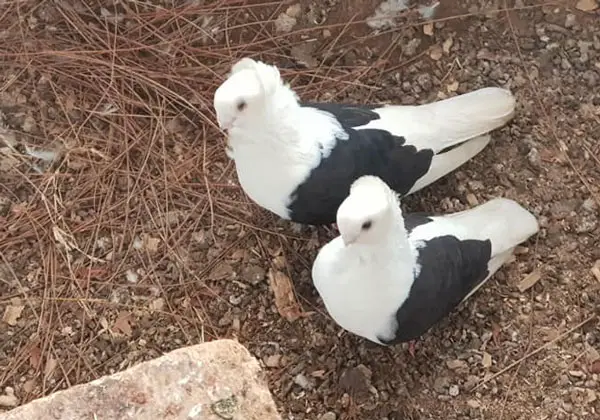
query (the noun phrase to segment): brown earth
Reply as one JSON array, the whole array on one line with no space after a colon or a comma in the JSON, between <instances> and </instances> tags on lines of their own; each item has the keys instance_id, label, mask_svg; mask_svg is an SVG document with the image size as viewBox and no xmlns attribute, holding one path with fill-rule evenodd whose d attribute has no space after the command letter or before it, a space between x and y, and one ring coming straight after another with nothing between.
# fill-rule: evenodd
<instances>
[{"instance_id":1,"label":"brown earth","mask_svg":"<svg viewBox=\"0 0 600 420\"><path fill-rule=\"evenodd\" d=\"M443 2L434 25L425 25L414 13L398 20L393 28L376 34L364 22L379 2L304 1L291 32L275 33L275 19L295 2L132 1L6 1L0 8L0 111L0 306L0 403L6 408L119 370L177 348L218 337L238 339L263 361L280 411L285 419L528 419L594 419L600 415L600 334L596 318L600 303L599 193L600 189L600 24L597 0L547 4L479 0ZM496 196L512 197L538 216L543 230L521 250L518 256L463 307L419 341L414 359L403 348L380 348L340 330L326 314L309 278L310 265L320 245L332 235L324 229L294 226L259 209L240 191L231 162L224 156L224 138L215 126L211 96L233 61L248 54L276 63L304 99L417 104L486 86L510 87L518 99L517 117L508 126L495 132L490 146L460 170L403 202L404 210L446 212L461 210ZM526 291L518 287L532 274L540 279ZM289 310L278 311L275 296L291 301ZM295 292L283 288L291 278ZM303 309L294 311L294 295Z\"/></svg>"}]
</instances>

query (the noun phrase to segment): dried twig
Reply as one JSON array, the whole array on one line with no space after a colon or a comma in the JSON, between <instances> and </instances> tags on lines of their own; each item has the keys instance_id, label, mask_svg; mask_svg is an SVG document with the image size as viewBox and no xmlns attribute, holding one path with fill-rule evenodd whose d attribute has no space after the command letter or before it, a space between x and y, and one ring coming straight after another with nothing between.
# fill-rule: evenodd
<instances>
[{"instance_id":1,"label":"dried twig","mask_svg":"<svg viewBox=\"0 0 600 420\"><path fill-rule=\"evenodd\" d=\"M536 349L528 353L524 356L482 381L472 389L476 389L482 386L513 368L521 363L525 360L535 355L550 346L560 341L570 334L596 318L596 315L593 315L588 318L555 338Z\"/></svg>"}]
</instances>

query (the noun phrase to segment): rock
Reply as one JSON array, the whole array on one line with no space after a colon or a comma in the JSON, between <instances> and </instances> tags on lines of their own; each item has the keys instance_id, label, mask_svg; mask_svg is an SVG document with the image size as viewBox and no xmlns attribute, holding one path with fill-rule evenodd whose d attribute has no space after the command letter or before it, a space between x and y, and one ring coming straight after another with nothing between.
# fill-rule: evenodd
<instances>
[{"instance_id":1,"label":"rock","mask_svg":"<svg viewBox=\"0 0 600 420\"><path fill-rule=\"evenodd\" d=\"M422 88L426 90L430 90L432 88L432 84L431 77L428 73L422 73L417 76L417 82Z\"/></svg>"},{"instance_id":2,"label":"rock","mask_svg":"<svg viewBox=\"0 0 600 420\"><path fill-rule=\"evenodd\" d=\"M479 378L477 376L473 375L469 375L467 378L467 379L464 384L464 389L469 390L470 390L476 386L479 382Z\"/></svg>"},{"instance_id":3,"label":"rock","mask_svg":"<svg viewBox=\"0 0 600 420\"><path fill-rule=\"evenodd\" d=\"M469 400L468 399L467 404L470 408L477 409L481 407L481 404L476 400Z\"/></svg>"},{"instance_id":4,"label":"rock","mask_svg":"<svg viewBox=\"0 0 600 420\"><path fill-rule=\"evenodd\" d=\"M407 6L407 1L385 0L379 4L373 15L369 16L366 20L367 25L372 29L377 30L383 30L393 28L396 26L395 16L400 16L402 11L406 10Z\"/></svg>"},{"instance_id":5,"label":"rock","mask_svg":"<svg viewBox=\"0 0 600 420\"><path fill-rule=\"evenodd\" d=\"M576 16L573 14L567 14L564 26L567 28L572 28L576 23Z\"/></svg>"},{"instance_id":6,"label":"rock","mask_svg":"<svg viewBox=\"0 0 600 420\"><path fill-rule=\"evenodd\" d=\"M286 33L290 32L297 23L297 19L300 17L302 9L300 3L289 6L285 13L281 13L278 17L275 22L275 28L278 33Z\"/></svg>"},{"instance_id":7,"label":"rock","mask_svg":"<svg viewBox=\"0 0 600 420\"><path fill-rule=\"evenodd\" d=\"M294 377L294 383L306 390L310 390L310 389L314 388L314 382L309 379L308 377L303 374L299 374Z\"/></svg>"},{"instance_id":8,"label":"rock","mask_svg":"<svg viewBox=\"0 0 600 420\"><path fill-rule=\"evenodd\" d=\"M287 8L285 13L289 16L295 18L299 18L302 14L302 6L299 2L295 4L291 5Z\"/></svg>"},{"instance_id":9,"label":"rock","mask_svg":"<svg viewBox=\"0 0 600 420\"><path fill-rule=\"evenodd\" d=\"M468 364L465 361L456 359L457 360L450 360L446 362L447 367L452 370L457 372L466 371L468 372L469 368Z\"/></svg>"},{"instance_id":10,"label":"rock","mask_svg":"<svg viewBox=\"0 0 600 420\"><path fill-rule=\"evenodd\" d=\"M372 376L372 372L369 368L362 364L361 364L356 367L357 371L358 370L369 380L370 380Z\"/></svg>"},{"instance_id":11,"label":"rock","mask_svg":"<svg viewBox=\"0 0 600 420\"><path fill-rule=\"evenodd\" d=\"M370 394L371 380L370 382L371 371L363 365L356 367L347 369L340 375L339 384L342 389L343 390L351 394L364 396Z\"/></svg>"},{"instance_id":12,"label":"rock","mask_svg":"<svg viewBox=\"0 0 600 420\"><path fill-rule=\"evenodd\" d=\"M598 221L596 216L592 214L588 214L590 215L585 215L576 221L575 228L576 233L588 233L594 231L598 225Z\"/></svg>"},{"instance_id":13,"label":"rock","mask_svg":"<svg viewBox=\"0 0 600 420\"><path fill-rule=\"evenodd\" d=\"M272 355L268 356L263 360L266 366L270 368L275 368L280 366L280 364L282 356L279 354L274 354L276 355Z\"/></svg>"},{"instance_id":14,"label":"rock","mask_svg":"<svg viewBox=\"0 0 600 420\"><path fill-rule=\"evenodd\" d=\"M236 306L240 304L242 300L241 296L238 296L232 295L230 296L229 297L229 302L234 306Z\"/></svg>"},{"instance_id":15,"label":"rock","mask_svg":"<svg viewBox=\"0 0 600 420\"><path fill-rule=\"evenodd\" d=\"M591 389L587 389L586 392L587 396L586 397L586 403L590 404L596 401L597 399L597 395L595 391Z\"/></svg>"},{"instance_id":16,"label":"rock","mask_svg":"<svg viewBox=\"0 0 600 420\"><path fill-rule=\"evenodd\" d=\"M316 43L312 42L306 42L302 43L299 43L291 47L290 53L297 63L310 68L318 67L319 63L314 55L316 46Z\"/></svg>"},{"instance_id":17,"label":"rock","mask_svg":"<svg viewBox=\"0 0 600 420\"><path fill-rule=\"evenodd\" d=\"M589 60L589 56L590 48L592 48L593 44L592 42L580 41L578 41L577 44L579 48L580 58L580 62L585 63Z\"/></svg>"},{"instance_id":18,"label":"rock","mask_svg":"<svg viewBox=\"0 0 600 420\"><path fill-rule=\"evenodd\" d=\"M437 45L433 45L435 46L432 46L429 52L429 55L432 59L436 61L440 60L443 55L443 51L442 48Z\"/></svg>"},{"instance_id":19,"label":"rock","mask_svg":"<svg viewBox=\"0 0 600 420\"><path fill-rule=\"evenodd\" d=\"M590 197L585 200L584 201L581 208L587 212L592 212L592 213L596 211L598 206L595 200L595 199Z\"/></svg>"},{"instance_id":20,"label":"rock","mask_svg":"<svg viewBox=\"0 0 600 420\"><path fill-rule=\"evenodd\" d=\"M455 397L459 395L460 391L459 392L459 387L456 385L451 385L449 388L448 392L450 396Z\"/></svg>"},{"instance_id":21,"label":"rock","mask_svg":"<svg viewBox=\"0 0 600 420\"><path fill-rule=\"evenodd\" d=\"M599 6L597 0L580 0L576 3L575 7L579 10L587 12L596 10Z\"/></svg>"},{"instance_id":22,"label":"rock","mask_svg":"<svg viewBox=\"0 0 600 420\"><path fill-rule=\"evenodd\" d=\"M275 28L277 33L287 33L291 31L298 21L284 13L281 13L278 17L275 22Z\"/></svg>"},{"instance_id":23,"label":"rock","mask_svg":"<svg viewBox=\"0 0 600 420\"><path fill-rule=\"evenodd\" d=\"M36 121L30 116L26 116L23 122L22 127L23 131L30 133L34 132L36 128Z\"/></svg>"},{"instance_id":24,"label":"rock","mask_svg":"<svg viewBox=\"0 0 600 420\"><path fill-rule=\"evenodd\" d=\"M253 285L256 285L261 282L265 280L266 276L266 272L264 268L256 265L249 265L242 269L242 275L243 279L247 281Z\"/></svg>"},{"instance_id":25,"label":"rock","mask_svg":"<svg viewBox=\"0 0 600 420\"><path fill-rule=\"evenodd\" d=\"M483 183L480 181L472 180L474 181L468 181L468 187L474 191L478 191L483 189L484 187Z\"/></svg>"},{"instance_id":26,"label":"rock","mask_svg":"<svg viewBox=\"0 0 600 420\"><path fill-rule=\"evenodd\" d=\"M335 420L337 419L337 415L333 412L327 412L320 417L319 420Z\"/></svg>"},{"instance_id":27,"label":"rock","mask_svg":"<svg viewBox=\"0 0 600 420\"><path fill-rule=\"evenodd\" d=\"M528 159L532 166L539 168L542 166L541 158L539 154L539 151L534 147L532 147L529 152L527 156Z\"/></svg>"},{"instance_id":28,"label":"rock","mask_svg":"<svg viewBox=\"0 0 600 420\"><path fill-rule=\"evenodd\" d=\"M48 413L53 413L54 417L72 420L86 420L101 416L102 420L119 419L192 419L213 420L242 418L248 420L281 420L263 377L258 363L242 345L232 340L219 340L176 350L156 359L138 364L122 372L100 378L89 383L75 386L34 401L3 414L3 420L48 418Z\"/></svg>"},{"instance_id":29,"label":"rock","mask_svg":"<svg viewBox=\"0 0 600 420\"><path fill-rule=\"evenodd\" d=\"M579 201L574 199L558 201L553 204L550 210L552 215L556 220L560 220L566 218L570 213L574 212L579 205Z\"/></svg>"},{"instance_id":30,"label":"rock","mask_svg":"<svg viewBox=\"0 0 600 420\"><path fill-rule=\"evenodd\" d=\"M442 376L435 379L433 387L436 392L440 394L444 394L446 389L449 385L449 379L446 377Z\"/></svg>"},{"instance_id":31,"label":"rock","mask_svg":"<svg viewBox=\"0 0 600 420\"><path fill-rule=\"evenodd\" d=\"M568 372L570 376L577 378L585 378L585 374L583 371L577 370L571 370Z\"/></svg>"},{"instance_id":32,"label":"rock","mask_svg":"<svg viewBox=\"0 0 600 420\"><path fill-rule=\"evenodd\" d=\"M467 193L466 198L467 201L470 206L475 206L479 204L478 200L475 195L471 193Z\"/></svg>"},{"instance_id":33,"label":"rock","mask_svg":"<svg viewBox=\"0 0 600 420\"><path fill-rule=\"evenodd\" d=\"M198 245L200 249L207 249L210 245L208 236L206 232L204 231L198 231L192 233L192 238Z\"/></svg>"},{"instance_id":34,"label":"rock","mask_svg":"<svg viewBox=\"0 0 600 420\"><path fill-rule=\"evenodd\" d=\"M404 54L409 57L411 57L415 55L417 51L417 50L421 43L421 39L419 38L413 38L406 44L403 50Z\"/></svg>"},{"instance_id":35,"label":"rock","mask_svg":"<svg viewBox=\"0 0 600 420\"><path fill-rule=\"evenodd\" d=\"M7 393L4 395L0 395L0 407L16 407L19 403L19 399L14 395L14 391L9 387L7 387L5 391Z\"/></svg>"}]
</instances>

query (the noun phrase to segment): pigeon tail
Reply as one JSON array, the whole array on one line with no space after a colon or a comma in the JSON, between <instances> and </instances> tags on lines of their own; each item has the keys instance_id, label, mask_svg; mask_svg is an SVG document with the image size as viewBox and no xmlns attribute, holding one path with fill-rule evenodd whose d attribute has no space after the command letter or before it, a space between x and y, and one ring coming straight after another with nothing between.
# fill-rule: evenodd
<instances>
[{"instance_id":1,"label":"pigeon tail","mask_svg":"<svg viewBox=\"0 0 600 420\"><path fill-rule=\"evenodd\" d=\"M513 200L505 198L496 198L471 209L456 213L442 216L463 226L469 232L461 239L490 240L492 247L491 257L503 254L511 250L538 232L539 224L535 216Z\"/></svg>"},{"instance_id":2,"label":"pigeon tail","mask_svg":"<svg viewBox=\"0 0 600 420\"><path fill-rule=\"evenodd\" d=\"M411 194L429 185L453 171L468 161L483 150L487 146L491 140L491 135L483 135L463 143L452 149L444 153L433 156L429 171L421 178L419 178L407 194Z\"/></svg>"},{"instance_id":3,"label":"pigeon tail","mask_svg":"<svg viewBox=\"0 0 600 420\"><path fill-rule=\"evenodd\" d=\"M493 87L488 87L446 99L426 104L414 106L392 105L377 109L376 112L381 116L381 120L367 124L371 128L383 128L406 137L410 143L419 149L430 149L438 153L448 148L489 132L504 125L514 116L516 101L511 92L505 89Z\"/></svg>"},{"instance_id":4,"label":"pigeon tail","mask_svg":"<svg viewBox=\"0 0 600 420\"><path fill-rule=\"evenodd\" d=\"M491 258L488 264L488 276L464 297L463 301L471 296L503 265L509 260L513 253L515 247L537 233L540 225L534 215L514 201L506 198L496 198L474 208L445 216L444 217L460 224L469 230L464 239L491 240Z\"/></svg>"},{"instance_id":5,"label":"pigeon tail","mask_svg":"<svg viewBox=\"0 0 600 420\"><path fill-rule=\"evenodd\" d=\"M442 149L464 141L487 133L506 124L514 116L516 101L511 92L503 88L488 87L423 106L422 111L425 115L429 115L434 124L438 125L440 130L446 134L442 142Z\"/></svg>"}]
</instances>

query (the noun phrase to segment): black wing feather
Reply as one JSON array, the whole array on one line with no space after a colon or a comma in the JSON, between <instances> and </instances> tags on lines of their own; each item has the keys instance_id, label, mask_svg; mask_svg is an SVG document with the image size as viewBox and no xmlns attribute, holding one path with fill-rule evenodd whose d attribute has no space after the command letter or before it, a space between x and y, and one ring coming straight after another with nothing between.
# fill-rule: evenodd
<instances>
[{"instance_id":1,"label":"black wing feather","mask_svg":"<svg viewBox=\"0 0 600 420\"><path fill-rule=\"evenodd\" d=\"M432 214L423 212L417 212L413 213L409 213L404 216L404 221L405 229L409 235L416 227L429 223L433 221Z\"/></svg>"},{"instance_id":2,"label":"black wing feather","mask_svg":"<svg viewBox=\"0 0 600 420\"><path fill-rule=\"evenodd\" d=\"M489 275L488 266L491 256L491 240L460 240L453 236L448 235L435 238L425 243L423 247L419 249L418 263L421 269L412 286L408 298L398 310L396 316L398 327L395 339L385 342L391 344L413 340L421 336L458 306L463 299L467 295Z\"/></svg>"},{"instance_id":3,"label":"black wing feather","mask_svg":"<svg viewBox=\"0 0 600 420\"><path fill-rule=\"evenodd\" d=\"M370 121L380 119L380 116L371 110L379 108L382 106L370 105L342 104L328 103L305 102L300 105L304 107L310 107L319 109L323 111L331 113L340 123L345 128L352 128L368 124Z\"/></svg>"},{"instance_id":4,"label":"black wing feather","mask_svg":"<svg viewBox=\"0 0 600 420\"><path fill-rule=\"evenodd\" d=\"M379 129L364 129L356 130L352 127L363 125L380 116L370 111L370 107L333 104L319 104L315 107L331 113L339 120L349 137L346 141L338 139L332 150L310 174L306 180L292 193L289 207L291 218L294 222L317 225L335 223L336 211L347 196L351 185L355 180L364 175L378 176L400 195L407 194L417 181L428 172L434 153L431 149L417 150L413 145L406 145L405 138L394 135L387 131Z\"/></svg>"}]
</instances>

